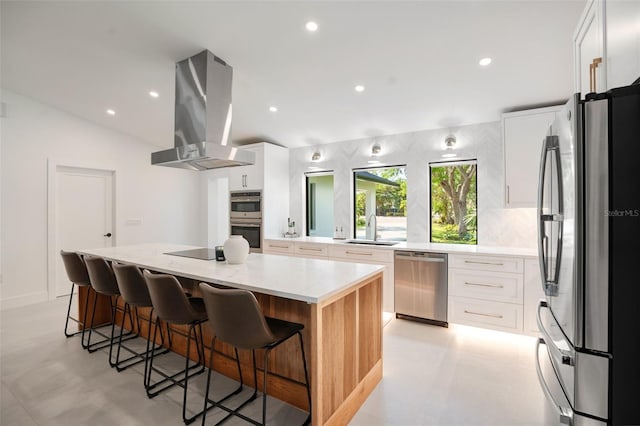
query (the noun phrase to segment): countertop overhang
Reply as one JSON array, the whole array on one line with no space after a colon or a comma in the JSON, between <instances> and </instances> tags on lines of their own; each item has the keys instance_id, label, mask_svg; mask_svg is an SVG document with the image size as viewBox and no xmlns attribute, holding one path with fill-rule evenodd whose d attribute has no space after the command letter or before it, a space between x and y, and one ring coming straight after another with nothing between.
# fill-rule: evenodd
<instances>
[{"instance_id":1,"label":"countertop overhang","mask_svg":"<svg viewBox=\"0 0 640 426\"><path fill-rule=\"evenodd\" d=\"M378 273L383 273L384 267L380 265L364 264L253 253L249 255L245 263L237 265L232 265L225 262L210 261L181 257L165 254L169 252L199 248L195 246L160 243L148 243L136 245L77 250L80 254L99 256L112 261L137 265L139 267L210 283L219 284L309 303L319 303Z\"/></svg>"}]
</instances>

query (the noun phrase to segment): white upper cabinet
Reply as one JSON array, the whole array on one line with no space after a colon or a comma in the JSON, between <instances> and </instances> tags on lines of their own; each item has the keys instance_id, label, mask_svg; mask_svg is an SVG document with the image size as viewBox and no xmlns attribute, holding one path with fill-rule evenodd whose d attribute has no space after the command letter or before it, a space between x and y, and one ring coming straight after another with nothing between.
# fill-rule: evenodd
<instances>
[{"instance_id":1,"label":"white upper cabinet","mask_svg":"<svg viewBox=\"0 0 640 426\"><path fill-rule=\"evenodd\" d=\"M262 190L264 183L264 146L263 142L258 144L240 148L255 152L255 161L254 165L234 167L229 168L229 188L231 191L244 190Z\"/></svg>"},{"instance_id":2,"label":"white upper cabinet","mask_svg":"<svg viewBox=\"0 0 640 426\"><path fill-rule=\"evenodd\" d=\"M504 145L505 193L505 207L510 208L536 208L539 165L543 138L548 134L550 125L555 118L556 112L560 110L560 106L549 107L502 114L503 141Z\"/></svg>"},{"instance_id":3,"label":"white upper cabinet","mask_svg":"<svg viewBox=\"0 0 640 426\"><path fill-rule=\"evenodd\" d=\"M640 77L640 1L636 0L629 1L607 1L606 6L606 31L605 35L606 45L606 76L608 89L629 85Z\"/></svg>"},{"instance_id":4,"label":"white upper cabinet","mask_svg":"<svg viewBox=\"0 0 640 426\"><path fill-rule=\"evenodd\" d=\"M574 34L574 90L584 95L591 92L602 92L612 88L629 85L640 77L640 1L596 0L589 0L586 5Z\"/></svg>"},{"instance_id":5,"label":"white upper cabinet","mask_svg":"<svg viewBox=\"0 0 640 426\"><path fill-rule=\"evenodd\" d=\"M579 23L574 34L574 91L579 92L583 95L595 91L601 91L606 89L606 65L603 60L604 58L604 0L589 0L582 15Z\"/></svg>"}]
</instances>

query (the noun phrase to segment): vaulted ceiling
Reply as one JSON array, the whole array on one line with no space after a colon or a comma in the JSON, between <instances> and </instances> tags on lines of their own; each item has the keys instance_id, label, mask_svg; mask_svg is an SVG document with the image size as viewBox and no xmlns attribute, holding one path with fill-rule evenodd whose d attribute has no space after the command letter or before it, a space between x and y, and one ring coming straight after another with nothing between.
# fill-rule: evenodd
<instances>
[{"instance_id":1,"label":"vaulted ceiling","mask_svg":"<svg viewBox=\"0 0 640 426\"><path fill-rule=\"evenodd\" d=\"M572 92L572 35L585 1L512 1L212 1L208 2L134 1L1 1L1 85L5 88L165 148L173 145L174 63L208 48L234 68L233 91L234 117L232 135L234 142L270 140L292 148L372 136L498 120L504 111L565 101ZM304 27L308 20L316 21L320 29L311 34ZM494 59L486 68L477 63L484 56ZM149 97L150 89L159 92L159 98ZM365 86L363 93L353 90L359 84ZM110 107L117 113L111 116L104 112Z\"/></svg>"}]
</instances>

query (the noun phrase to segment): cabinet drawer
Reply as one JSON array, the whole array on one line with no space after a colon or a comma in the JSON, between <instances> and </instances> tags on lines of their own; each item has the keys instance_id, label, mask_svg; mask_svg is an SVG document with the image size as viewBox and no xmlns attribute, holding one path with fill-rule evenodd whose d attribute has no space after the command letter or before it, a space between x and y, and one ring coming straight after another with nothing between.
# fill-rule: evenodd
<instances>
[{"instance_id":1,"label":"cabinet drawer","mask_svg":"<svg viewBox=\"0 0 640 426\"><path fill-rule=\"evenodd\" d=\"M306 243L295 243L294 253L298 255L312 257L328 257L328 249L326 244Z\"/></svg>"},{"instance_id":2,"label":"cabinet drawer","mask_svg":"<svg viewBox=\"0 0 640 426\"><path fill-rule=\"evenodd\" d=\"M522 332L522 326L523 316L522 305L506 303L485 301L481 300L456 297L449 297L449 322L463 324L512 332Z\"/></svg>"},{"instance_id":3,"label":"cabinet drawer","mask_svg":"<svg viewBox=\"0 0 640 426\"><path fill-rule=\"evenodd\" d=\"M449 256L449 267L454 268L469 269L487 271L518 273L523 273L523 259L518 257L506 257L475 255L464 255L454 254Z\"/></svg>"},{"instance_id":4,"label":"cabinet drawer","mask_svg":"<svg viewBox=\"0 0 640 426\"><path fill-rule=\"evenodd\" d=\"M280 253L285 254L289 254L294 253L294 242L289 242L276 240L270 241L272 240L265 240L264 243L264 249L263 249L265 253L279 254Z\"/></svg>"},{"instance_id":5,"label":"cabinet drawer","mask_svg":"<svg viewBox=\"0 0 640 426\"><path fill-rule=\"evenodd\" d=\"M360 247L355 247L352 245L346 245L339 244L330 246L329 256L341 259L347 259L357 261L380 262L389 263L393 263L393 250L364 248Z\"/></svg>"},{"instance_id":6,"label":"cabinet drawer","mask_svg":"<svg viewBox=\"0 0 640 426\"><path fill-rule=\"evenodd\" d=\"M465 270L452 268L449 271L449 284L450 294L454 296L483 299L505 302L523 304L523 274Z\"/></svg>"}]
</instances>

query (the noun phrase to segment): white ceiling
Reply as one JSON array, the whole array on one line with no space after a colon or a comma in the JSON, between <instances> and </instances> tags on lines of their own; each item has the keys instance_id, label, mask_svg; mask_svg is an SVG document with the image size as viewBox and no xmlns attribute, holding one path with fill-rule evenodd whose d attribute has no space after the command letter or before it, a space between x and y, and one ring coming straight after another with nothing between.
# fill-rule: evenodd
<instances>
[{"instance_id":1,"label":"white ceiling","mask_svg":"<svg viewBox=\"0 0 640 426\"><path fill-rule=\"evenodd\" d=\"M294 147L435 128L499 120L501 112L531 106L548 105L568 98L572 91L572 33L586 1L509 1L351 1L172 2L130 1L111 2L1 1L1 32L2 86L76 115L163 147L173 147L174 63L207 48L233 66L234 142L264 139ZM315 33L306 32L303 24L313 18L321 28ZM489 55L494 61L488 68L479 67L478 60ZM367 86L364 93L356 93L352 88L358 83ZM155 101L147 95L152 88L161 94ZM108 107L118 111L114 118L104 113ZM270 104L280 108L276 114L268 110Z\"/></svg>"}]
</instances>

